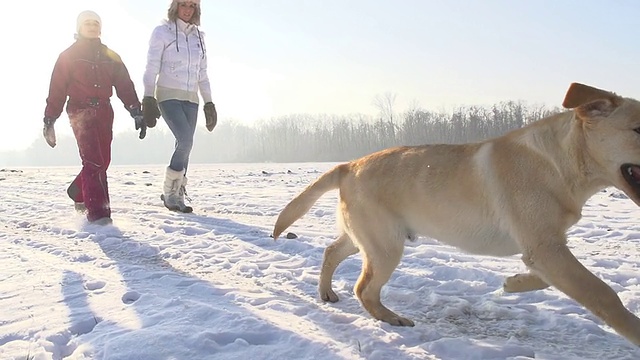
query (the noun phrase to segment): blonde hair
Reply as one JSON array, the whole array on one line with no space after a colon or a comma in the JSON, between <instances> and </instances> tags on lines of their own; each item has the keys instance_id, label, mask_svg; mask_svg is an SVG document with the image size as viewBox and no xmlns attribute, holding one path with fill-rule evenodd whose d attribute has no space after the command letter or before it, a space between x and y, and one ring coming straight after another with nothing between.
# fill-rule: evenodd
<instances>
[{"instance_id":1,"label":"blonde hair","mask_svg":"<svg viewBox=\"0 0 640 360\"><path fill-rule=\"evenodd\" d=\"M175 22L178 18L178 7L180 2L187 2L184 0L173 0L168 10L167 17L170 22ZM196 7L195 7L193 15L190 20L189 23L199 26L200 22L201 12L200 5L196 3Z\"/></svg>"}]
</instances>

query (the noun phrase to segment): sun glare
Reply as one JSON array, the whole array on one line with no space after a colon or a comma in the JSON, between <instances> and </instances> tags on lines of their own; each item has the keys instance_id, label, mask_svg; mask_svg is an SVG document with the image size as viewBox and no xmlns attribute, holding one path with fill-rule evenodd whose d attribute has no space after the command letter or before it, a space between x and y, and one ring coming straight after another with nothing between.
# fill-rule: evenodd
<instances>
[{"instance_id":1,"label":"sun glare","mask_svg":"<svg viewBox=\"0 0 640 360\"><path fill-rule=\"evenodd\" d=\"M92 10L98 13L103 21L101 40L123 58L138 92L142 94L142 76L146 59L146 47L153 24L145 24L131 14L123 2L116 0L67 0L63 1L35 0L29 4L37 10L31 12L28 27L20 18L8 17L0 26L4 33L12 33L19 28L22 35L7 37L5 46L10 49L20 49L20 57L1 57L0 64L5 69L22 69L27 58L32 66L28 66L28 71L6 71L3 77L3 83L12 85L0 91L3 99L11 99L11 107L5 107L4 116L14 120L8 121L0 121L0 151L15 150L19 152L42 138L42 121L51 75L56 61L60 53L73 44L77 17L81 11ZM129 130L132 126L131 119L119 104L119 100L114 92L113 101L116 114L114 132ZM63 111L55 130L61 135L71 135L71 131L66 113ZM14 130L18 118L20 130ZM162 15L159 13L155 22L159 22ZM30 94L27 96L15 96L15 94Z\"/></svg>"},{"instance_id":2,"label":"sun glare","mask_svg":"<svg viewBox=\"0 0 640 360\"><path fill-rule=\"evenodd\" d=\"M231 61L223 57L214 56L209 59L210 77L215 78L217 84L226 84L224 91L214 91L214 97L216 102L221 107L231 111L226 114L231 118L235 118L248 123L256 120L268 118L273 112L273 106L269 92L269 88L277 81L278 75L271 72L267 69L256 69L237 63ZM221 68L226 70L223 72L219 71Z\"/></svg>"}]
</instances>

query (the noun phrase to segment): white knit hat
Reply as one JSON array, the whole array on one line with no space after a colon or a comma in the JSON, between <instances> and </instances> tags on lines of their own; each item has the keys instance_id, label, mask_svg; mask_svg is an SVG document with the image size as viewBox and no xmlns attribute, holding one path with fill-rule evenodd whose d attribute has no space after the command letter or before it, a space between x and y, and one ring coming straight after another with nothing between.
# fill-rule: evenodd
<instances>
[{"instance_id":1,"label":"white knit hat","mask_svg":"<svg viewBox=\"0 0 640 360\"><path fill-rule=\"evenodd\" d=\"M200 0L177 0L176 2L180 3L185 2L192 2L198 5L200 5Z\"/></svg>"},{"instance_id":2,"label":"white knit hat","mask_svg":"<svg viewBox=\"0 0 640 360\"><path fill-rule=\"evenodd\" d=\"M97 21L100 27L102 26L101 19L99 15L95 12L90 10L87 10L80 13L77 18L77 26L76 30L78 34L83 23L88 20L93 20Z\"/></svg>"}]
</instances>

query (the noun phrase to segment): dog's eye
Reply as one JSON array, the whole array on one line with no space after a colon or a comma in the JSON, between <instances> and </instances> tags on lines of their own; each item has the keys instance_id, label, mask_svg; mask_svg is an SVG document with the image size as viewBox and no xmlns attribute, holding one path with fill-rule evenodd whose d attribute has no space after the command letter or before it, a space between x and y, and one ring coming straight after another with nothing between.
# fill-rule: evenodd
<instances>
[{"instance_id":1,"label":"dog's eye","mask_svg":"<svg viewBox=\"0 0 640 360\"><path fill-rule=\"evenodd\" d=\"M634 130L635 132L640 134L640 126L639 128L635 128Z\"/></svg>"}]
</instances>

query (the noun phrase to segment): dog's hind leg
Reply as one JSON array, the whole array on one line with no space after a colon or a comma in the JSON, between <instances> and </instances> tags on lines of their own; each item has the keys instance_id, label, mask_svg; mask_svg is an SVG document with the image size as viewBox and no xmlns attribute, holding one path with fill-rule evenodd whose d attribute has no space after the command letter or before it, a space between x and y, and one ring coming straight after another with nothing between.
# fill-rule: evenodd
<instances>
[{"instance_id":1,"label":"dog's hind leg","mask_svg":"<svg viewBox=\"0 0 640 360\"><path fill-rule=\"evenodd\" d=\"M336 293L332 289L332 278L336 269L341 262L349 256L358 253L358 248L353 243L348 234L342 233L335 242L328 246L325 250L319 282L319 294L322 300L332 302L337 302L339 299Z\"/></svg>"},{"instance_id":2,"label":"dog's hind leg","mask_svg":"<svg viewBox=\"0 0 640 360\"><path fill-rule=\"evenodd\" d=\"M517 274L513 276L506 278L504 283L503 288L505 292L510 293L524 292L544 289L550 286L539 277L532 273L524 273L522 274Z\"/></svg>"},{"instance_id":3,"label":"dog's hind leg","mask_svg":"<svg viewBox=\"0 0 640 360\"><path fill-rule=\"evenodd\" d=\"M380 295L382 286L388 281L391 275L399 263L403 254L404 244L404 237L400 233L394 234L374 230L372 235L372 231L362 231L355 236L367 236L370 238L358 240L363 256L362 271L355 286L355 292L364 308L375 318L393 325L400 326L414 326L413 322L396 314L384 306L381 302ZM380 231L383 227L379 224L375 228ZM376 219L371 222L375 223Z\"/></svg>"}]
</instances>

